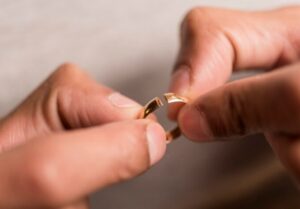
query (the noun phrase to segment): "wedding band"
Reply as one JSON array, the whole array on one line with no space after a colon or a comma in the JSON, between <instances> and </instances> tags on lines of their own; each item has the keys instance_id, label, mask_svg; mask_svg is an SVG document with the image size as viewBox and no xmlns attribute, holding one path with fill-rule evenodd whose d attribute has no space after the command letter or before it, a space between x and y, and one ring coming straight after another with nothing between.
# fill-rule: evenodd
<instances>
[{"instance_id":1,"label":"wedding band","mask_svg":"<svg viewBox=\"0 0 300 209\"><path fill-rule=\"evenodd\" d=\"M155 111L164 105L163 101L158 97L155 97L147 103L144 107L142 118L146 118L147 116ZM163 93L164 100L165 100L167 104L176 103L187 103L187 99L183 97L177 95L173 93L165 93L164 95ZM181 131L179 127L177 126L171 130L166 132L166 139L167 143L169 143L173 140L177 138L181 135Z\"/></svg>"}]
</instances>

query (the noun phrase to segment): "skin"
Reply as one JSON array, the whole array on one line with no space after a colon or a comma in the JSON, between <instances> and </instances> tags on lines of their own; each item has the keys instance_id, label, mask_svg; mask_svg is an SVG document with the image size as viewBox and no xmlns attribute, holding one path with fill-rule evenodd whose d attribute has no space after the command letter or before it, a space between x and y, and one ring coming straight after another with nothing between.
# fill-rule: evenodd
<instances>
[{"instance_id":1,"label":"skin","mask_svg":"<svg viewBox=\"0 0 300 209\"><path fill-rule=\"evenodd\" d=\"M133 101L94 81L76 66L72 64L65 64L60 67L14 111L2 120L0 124L0 208L10 209L21 208L36 208L83 209L88 208L88 195L94 191L118 182L126 180L138 175L145 171L162 157L166 149L165 133L162 127L152 120L136 120L142 109L140 105Z\"/></svg>"},{"instance_id":2,"label":"skin","mask_svg":"<svg viewBox=\"0 0 300 209\"><path fill-rule=\"evenodd\" d=\"M300 7L294 6L269 11L251 12L214 8L195 8L189 12L182 23L181 32L181 48L176 62L170 89L178 94L190 98L190 103L181 108L176 107L169 110L169 118L177 119L184 134L190 139L198 142L223 140L228 137L239 136L256 133L263 133L279 158L285 166L298 181L300 181L300 87L300 30L298 26L300 22ZM255 68L263 69L264 73L229 83L225 83L233 72L252 69Z\"/></svg>"},{"instance_id":3,"label":"skin","mask_svg":"<svg viewBox=\"0 0 300 209\"><path fill-rule=\"evenodd\" d=\"M88 208L88 195L96 190L137 176L161 159L166 149L164 129L153 120L136 120L141 110L141 106L135 102L94 81L73 64L65 64L60 67L16 109L0 121L0 208L12 209L19 208L48 208L63 209ZM170 109L169 114L170 118L177 119L184 134L189 138L198 142L217 140L232 136L240 136L260 132L264 134L287 169L300 181L300 113L299 109L300 101L300 66L298 62L300 54L300 8L295 6L276 10L260 12L246 12L213 8L195 8L188 13L183 22L181 29L181 48L176 63L170 90L191 99L187 105ZM225 84L233 71L251 69L262 68L267 73Z\"/></svg>"}]
</instances>

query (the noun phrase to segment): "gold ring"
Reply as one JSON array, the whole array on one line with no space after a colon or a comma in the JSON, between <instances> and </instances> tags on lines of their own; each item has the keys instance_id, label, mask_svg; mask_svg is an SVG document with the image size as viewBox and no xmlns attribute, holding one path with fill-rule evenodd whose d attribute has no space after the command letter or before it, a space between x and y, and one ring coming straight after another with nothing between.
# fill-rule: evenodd
<instances>
[{"instance_id":1,"label":"gold ring","mask_svg":"<svg viewBox=\"0 0 300 209\"><path fill-rule=\"evenodd\" d=\"M150 114L156 110L164 105L164 104L160 98L158 97L156 97L151 100L144 106L144 110L142 116L142 118L145 118ZM165 93L163 96L167 104L176 103L187 103L187 99L183 97L177 95L173 93ZM168 143L177 138L181 135L181 131L179 127L178 126L173 129L169 131L166 132L166 139L167 143Z\"/></svg>"}]
</instances>

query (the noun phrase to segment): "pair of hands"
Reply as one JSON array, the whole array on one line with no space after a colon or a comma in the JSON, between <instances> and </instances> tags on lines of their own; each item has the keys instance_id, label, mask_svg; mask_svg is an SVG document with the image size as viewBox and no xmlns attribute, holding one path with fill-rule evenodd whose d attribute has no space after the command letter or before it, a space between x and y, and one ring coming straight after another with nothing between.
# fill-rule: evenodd
<instances>
[{"instance_id":1,"label":"pair of hands","mask_svg":"<svg viewBox=\"0 0 300 209\"><path fill-rule=\"evenodd\" d=\"M75 66L71 64L65 64L54 73L26 100L17 109L2 120L0 126L0 208L88 208L87 197L91 192L117 182L131 178L143 172L162 158L166 149L164 129L153 120L135 120L143 107L135 102L106 87L96 83ZM181 30L181 47L173 75L170 91L189 98L190 103L181 108L172 108L169 112L169 117L177 120L184 134L189 138L197 141L216 140L232 136L263 132L285 166L300 181L300 109L300 64L297 64L300 56L300 7L290 7L266 12L245 12L212 8L197 8L190 11L183 22ZM254 68L261 68L269 72L241 80L225 84L233 70L245 70Z\"/></svg>"}]
</instances>

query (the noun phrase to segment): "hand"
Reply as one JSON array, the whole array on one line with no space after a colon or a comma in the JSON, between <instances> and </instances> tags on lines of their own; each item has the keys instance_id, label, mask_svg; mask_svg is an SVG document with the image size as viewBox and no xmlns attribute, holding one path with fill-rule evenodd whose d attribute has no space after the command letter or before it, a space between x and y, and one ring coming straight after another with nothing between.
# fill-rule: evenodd
<instances>
[{"instance_id":1,"label":"hand","mask_svg":"<svg viewBox=\"0 0 300 209\"><path fill-rule=\"evenodd\" d=\"M176 63L170 90L179 94L190 98L191 102L182 108L174 108L169 111L170 118L177 118L183 133L189 138L196 141L217 140L224 137L240 136L259 132L263 132L279 157L287 168L300 182L300 65L299 61L300 53L300 7L287 7L280 9L262 12L246 12L213 8L197 8L189 12L182 24L181 39L181 49ZM260 68L270 72L225 84L233 71L252 69Z\"/></svg>"},{"instance_id":2,"label":"hand","mask_svg":"<svg viewBox=\"0 0 300 209\"><path fill-rule=\"evenodd\" d=\"M136 119L142 108L135 102L108 88L98 84L72 64L64 64L14 111L0 122L0 208L10 209L19 208L88 208L87 198L90 193L98 189L133 177L143 172L160 159L165 151L165 134L163 128L153 121L147 120L131 120Z\"/></svg>"}]
</instances>

